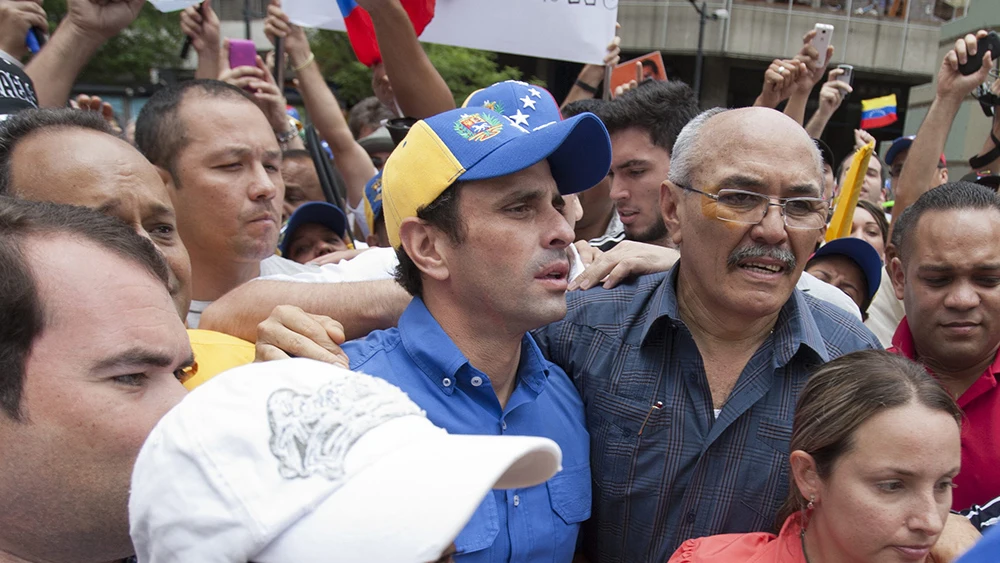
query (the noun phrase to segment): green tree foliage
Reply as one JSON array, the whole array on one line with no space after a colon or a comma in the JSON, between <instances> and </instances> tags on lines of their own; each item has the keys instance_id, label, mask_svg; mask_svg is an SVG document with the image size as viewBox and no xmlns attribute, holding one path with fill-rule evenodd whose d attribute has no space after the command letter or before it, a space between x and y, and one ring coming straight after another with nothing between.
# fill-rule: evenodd
<instances>
[{"instance_id":1,"label":"green tree foliage","mask_svg":"<svg viewBox=\"0 0 1000 563\"><path fill-rule=\"evenodd\" d=\"M468 95L478 89L500 81L511 79L522 79L522 71L510 66L499 67L496 53L471 49L433 44L424 44L428 56L448 85L456 99L456 104L461 104ZM370 70L357 61L345 33L319 30L310 33L310 43L325 77L336 85L338 99L349 106L372 94ZM544 86L544 83L533 77L530 82Z\"/></svg>"},{"instance_id":2,"label":"green tree foliage","mask_svg":"<svg viewBox=\"0 0 1000 563\"><path fill-rule=\"evenodd\" d=\"M128 84L149 82L149 69L177 68L180 64L179 51L183 41L177 13L161 13L148 3L143 8L135 22L121 33L109 40L101 47L80 76L79 81L106 84ZM43 5L49 18L50 29L56 29L57 22L61 20L67 12L66 0L44 0Z\"/></svg>"}]
</instances>

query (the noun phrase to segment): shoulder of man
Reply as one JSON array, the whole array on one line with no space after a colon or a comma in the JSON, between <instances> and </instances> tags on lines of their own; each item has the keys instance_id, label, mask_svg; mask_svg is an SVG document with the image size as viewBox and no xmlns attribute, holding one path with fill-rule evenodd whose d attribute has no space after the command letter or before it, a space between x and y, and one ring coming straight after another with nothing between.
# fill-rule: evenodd
<instances>
[{"instance_id":1,"label":"shoulder of man","mask_svg":"<svg viewBox=\"0 0 1000 563\"><path fill-rule=\"evenodd\" d=\"M342 345L342 349L348 357L350 364L350 369L395 382L396 371L393 366L398 366L399 359L393 357L393 352L402 345L398 328L389 328L391 329L373 331L365 337L350 341Z\"/></svg>"},{"instance_id":2,"label":"shoulder of man","mask_svg":"<svg viewBox=\"0 0 1000 563\"><path fill-rule=\"evenodd\" d=\"M653 296L665 281L668 271L633 277L610 290L599 286L583 291L567 292L567 316L561 322L569 322L593 326L601 326L609 324L620 325L627 323L629 319L644 315Z\"/></svg>"},{"instance_id":3,"label":"shoulder of man","mask_svg":"<svg viewBox=\"0 0 1000 563\"><path fill-rule=\"evenodd\" d=\"M567 315L563 318L531 332L546 357L552 358L553 347L560 344L567 345L574 342L581 327L587 330L603 332L616 338L624 339L635 326L643 324L650 310L651 303L654 296L665 281L668 271L636 277L611 289L605 289L600 286L583 291L567 292Z\"/></svg>"},{"instance_id":4,"label":"shoulder of man","mask_svg":"<svg viewBox=\"0 0 1000 563\"><path fill-rule=\"evenodd\" d=\"M803 298L815 322L830 353L831 359L850 352L866 349L883 349L882 345L874 334L864 325L860 319L841 308L807 293L796 290Z\"/></svg>"}]
</instances>

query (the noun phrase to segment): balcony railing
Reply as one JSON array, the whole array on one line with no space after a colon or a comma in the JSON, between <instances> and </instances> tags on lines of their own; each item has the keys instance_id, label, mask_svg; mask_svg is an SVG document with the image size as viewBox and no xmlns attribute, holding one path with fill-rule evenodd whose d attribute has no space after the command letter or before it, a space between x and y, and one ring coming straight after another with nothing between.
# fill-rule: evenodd
<instances>
[{"instance_id":1,"label":"balcony railing","mask_svg":"<svg viewBox=\"0 0 1000 563\"><path fill-rule=\"evenodd\" d=\"M705 52L759 58L790 56L799 50L801 36L818 22L832 24L836 27L833 40L836 51L832 62L852 64L864 68L916 74L932 74L938 66L939 28L945 20L935 14L957 17L966 11L962 0L756 0L715 0L706 2L709 14L725 10L727 17L705 26ZM687 0L621 0L619 11L624 47L630 50L661 50L692 53L697 45L698 17ZM962 6L954 9L947 1Z\"/></svg>"}]
</instances>

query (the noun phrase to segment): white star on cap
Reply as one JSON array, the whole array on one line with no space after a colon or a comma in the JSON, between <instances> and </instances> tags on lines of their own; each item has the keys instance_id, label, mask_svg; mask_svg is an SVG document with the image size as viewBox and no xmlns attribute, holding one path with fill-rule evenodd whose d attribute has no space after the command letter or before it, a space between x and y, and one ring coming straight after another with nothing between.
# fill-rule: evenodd
<instances>
[{"instance_id":1,"label":"white star on cap","mask_svg":"<svg viewBox=\"0 0 1000 563\"><path fill-rule=\"evenodd\" d=\"M532 96L536 97L541 98L541 94L540 93L537 89L533 88L532 87L529 91Z\"/></svg>"},{"instance_id":2,"label":"white star on cap","mask_svg":"<svg viewBox=\"0 0 1000 563\"><path fill-rule=\"evenodd\" d=\"M528 115L522 113L520 109L518 109L516 114L512 116L508 116L508 120L509 118L513 124L521 126L528 126Z\"/></svg>"},{"instance_id":3,"label":"white star on cap","mask_svg":"<svg viewBox=\"0 0 1000 563\"><path fill-rule=\"evenodd\" d=\"M536 101L532 99L527 95L523 98L518 99L524 104L523 107L526 108L530 108L534 110L536 109L535 107Z\"/></svg>"}]
</instances>

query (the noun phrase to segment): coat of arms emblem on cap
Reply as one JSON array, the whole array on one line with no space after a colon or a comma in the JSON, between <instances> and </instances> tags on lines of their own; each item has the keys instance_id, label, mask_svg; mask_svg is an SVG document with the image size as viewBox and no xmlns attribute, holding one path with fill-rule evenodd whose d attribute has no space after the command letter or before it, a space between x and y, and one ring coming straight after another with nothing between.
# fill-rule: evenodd
<instances>
[{"instance_id":1,"label":"coat of arms emblem on cap","mask_svg":"<svg viewBox=\"0 0 1000 563\"><path fill-rule=\"evenodd\" d=\"M312 393L300 393L288 388L278 389L271 394L267 402L268 421L271 431L270 450L279 463L278 471L284 479L307 478L316 475L338 482L345 474L344 462L350 449L364 434L383 423L398 417L426 415L401 390L385 381L373 377L348 374L334 378Z\"/></svg>"},{"instance_id":2,"label":"coat of arms emblem on cap","mask_svg":"<svg viewBox=\"0 0 1000 563\"><path fill-rule=\"evenodd\" d=\"M454 126L454 131L467 140L474 141L485 141L498 135L502 131L503 125L497 118L485 114L475 113L473 114L463 114Z\"/></svg>"}]
</instances>

